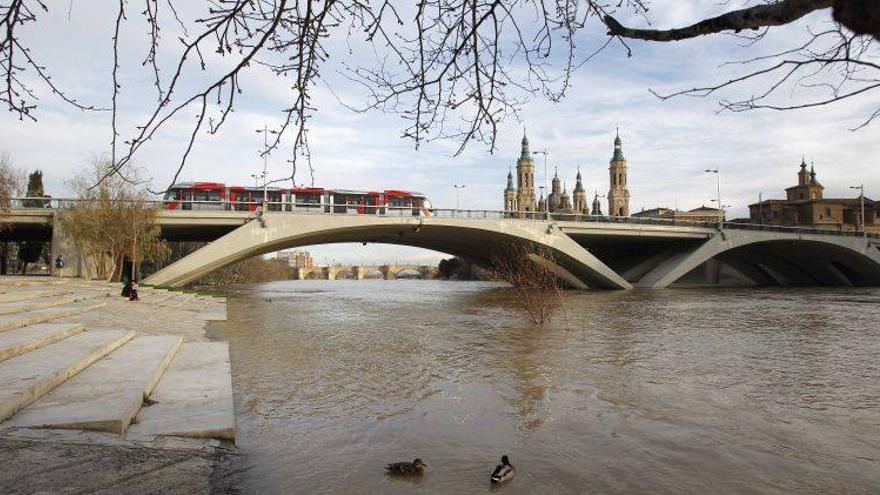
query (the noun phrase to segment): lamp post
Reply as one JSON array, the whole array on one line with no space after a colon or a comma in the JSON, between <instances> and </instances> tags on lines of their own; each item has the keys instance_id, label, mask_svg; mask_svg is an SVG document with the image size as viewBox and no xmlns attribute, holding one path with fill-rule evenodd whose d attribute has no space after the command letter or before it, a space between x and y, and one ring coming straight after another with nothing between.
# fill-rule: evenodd
<instances>
[{"instance_id":1,"label":"lamp post","mask_svg":"<svg viewBox=\"0 0 880 495\"><path fill-rule=\"evenodd\" d=\"M762 193L763 192L759 191L758 198L758 220L760 224L763 224L763 202Z\"/></svg>"},{"instance_id":2,"label":"lamp post","mask_svg":"<svg viewBox=\"0 0 880 495\"><path fill-rule=\"evenodd\" d=\"M720 169L716 168L717 169L706 169L705 172L708 173L712 173L716 174L717 195L716 199L719 211L718 218L718 227L719 231L723 229L724 210L724 206L721 201L721 178Z\"/></svg>"},{"instance_id":3,"label":"lamp post","mask_svg":"<svg viewBox=\"0 0 880 495\"><path fill-rule=\"evenodd\" d=\"M464 188L467 186L465 185L452 184L455 190L456 199L455 208L456 212L459 208L459 190Z\"/></svg>"},{"instance_id":4,"label":"lamp post","mask_svg":"<svg viewBox=\"0 0 880 495\"><path fill-rule=\"evenodd\" d=\"M540 188L547 191L547 182L548 176L547 165L547 161L549 153L548 149L545 146L544 150L533 151L534 154L542 154L544 157L544 176L543 174L544 181L544 185ZM545 201L545 210L549 212L549 201Z\"/></svg>"},{"instance_id":5,"label":"lamp post","mask_svg":"<svg viewBox=\"0 0 880 495\"><path fill-rule=\"evenodd\" d=\"M863 237L867 237L866 229L865 216L864 189L864 186L865 185L861 184L857 186L850 186L851 189L858 189L860 192L860 221Z\"/></svg>"},{"instance_id":6,"label":"lamp post","mask_svg":"<svg viewBox=\"0 0 880 495\"><path fill-rule=\"evenodd\" d=\"M264 129L259 129L255 131L258 133L263 134L264 139L263 164L263 171L261 176L263 180L263 211L266 212L268 204L267 177L268 145L268 134L277 134L276 130L270 131L267 126L264 125Z\"/></svg>"}]
</instances>

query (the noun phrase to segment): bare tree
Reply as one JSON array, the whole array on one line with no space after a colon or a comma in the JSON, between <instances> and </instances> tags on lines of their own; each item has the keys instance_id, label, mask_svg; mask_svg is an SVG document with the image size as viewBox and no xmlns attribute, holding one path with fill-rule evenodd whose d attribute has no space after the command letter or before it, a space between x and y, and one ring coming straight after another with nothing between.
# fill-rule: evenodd
<instances>
[{"instance_id":1,"label":"bare tree","mask_svg":"<svg viewBox=\"0 0 880 495\"><path fill-rule=\"evenodd\" d=\"M496 252L492 259L492 270L498 278L511 285L516 301L517 308L535 325L543 326L550 321L554 314L563 305L563 289L562 284L557 275L535 260L535 256L553 262L553 255L544 249L538 248L538 252L532 252L527 246L520 244L511 244Z\"/></svg>"},{"instance_id":2,"label":"bare tree","mask_svg":"<svg viewBox=\"0 0 880 495\"><path fill-rule=\"evenodd\" d=\"M64 230L73 238L83 257L92 267L96 276L118 282L122 276L122 269L126 258L136 263L140 261L161 261L168 255L168 249L155 220L162 203L149 202L149 195L144 187L135 186L117 176L110 176L94 187L90 187L105 175L110 163L105 160L95 160L91 168L71 181L71 186L78 198L57 213ZM125 176L137 180L137 173L129 167L122 171Z\"/></svg>"},{"instance_id":3,"label":"bare tree","mask_svg":"<svg viewBox=\"0 0 880 495\"><path fill-rule=\"evenodd\" d=\"M124 168L168 123L182 116L193 117L173 181L177 179L200 133L216 133L232 114L242 90L242 74L258 66L290 81L290 97L265 154L286 142L294 148L290 180L300 159L310 162L307 125L315 110L312 99L315 86L325 81L332 50L341 61L343 74L366 91L367 102L348 106L357 111L375 110L399 114L405 123L402 134L417 144L436 138L457 138L460 151L475 140L493 148L499 122L516 116L521 105L536 94L557 101L565 95L573 71L615 41L631 53L627 40L674 41L713 33L757 30L750 41L758 41L768 29L793 23L812 12L827 10L842 25L810 34L809 41L778 54L751 59L762 66L728 82L676 93L680 95L705 95L760 76L772 77L765 94L721 104L733 112L758 108L791 109L822 105L862 95L878 87L876 53L878 2L864 0L769 0L679 28L667 30L625 28L612 15L633 14L648 21L648 0L556 0L550 3L534 0L418 0L412 4L390 0L212 0L200 14L190 15L199 6L177 0L145 0L136 8L134 1L118 0L113 17L111 92L108 107L82 103L60 87L19 32L37 22L50 5L43 0L9 0L0 7L0 99L19 119L35 119L37 91L30 81L38 81L67 103L86 111L110 111L111 165L100 179L123 174ZM121 32L144 29L128 16L136 16L146 23L147 54L136 63L150 73L156 92L152 108L129 133L119 126L120 67L135 65L120 58ZM789 82L829 91L829 96L790 104L767 102ZM606 26L609 35L582 53L591 26ZM347 62L340 52L346 48L359 54ZM176 35L170 44L164 36L167 31ZM878 116L875 111L862 125Z\"/></svg>"},{"instance_id":4,"label":"bare tree","mask_svg":"<svg viewBox=\"0 0 880 495\"><path fill-rule=\"evenodd\" d=\"M0 229L8 229L10 226L8 219L13 198L20 195L24 190L25 178L25 174L24 170L14 165L9 153L4 152L0 154Z\"/></svg>"},{"instance_id":5,"label":"bare tree","mask_svg":"<svg viewBox=\"0 0 880 495\"><path fill-rule=\"evenodd\" d=\"M12 203L12 199L20 194L24 187L24 178L25 174L24 170L14 166L11 158L8 153L4 152L0 154L0 232L9 230L11 226L9 219ZM9 247L9 243L5 238L0 244L0 274L5 275L7 271L9 256L10 252Z\"/></svg>"}]
</instances>

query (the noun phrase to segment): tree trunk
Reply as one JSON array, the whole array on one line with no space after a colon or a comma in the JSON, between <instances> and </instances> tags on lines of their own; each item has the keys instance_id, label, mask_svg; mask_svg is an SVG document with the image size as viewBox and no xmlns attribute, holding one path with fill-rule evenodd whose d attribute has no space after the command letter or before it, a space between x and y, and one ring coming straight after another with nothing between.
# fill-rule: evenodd
<instances>
[{"instance_id":1,"label":"tree trunk","mask_svg":"<svg viewBox=\"0 0 880 495\"><path fill-rule=\"evenodd\" d=\"M2 246L0 246L0 275L6 275L8 270L8 255L9 253L8 242L2 242Z\"/></svg>"},{"instance_id":2,"label":"tree trunk","mask_svg":"<svg viewBox=\"0 0 880 495\"><path fill-rule=\"evenodd\" d=\"M21 275L25 275L27 270L28 262L22 262Z\"/></svg>"},{"instance_id":3,"label":"tree trunk","mask_svg":"<svg viewBox=\"0 0 880 495\"><path fill-rule=\"evenodd\" d=\"M120 282L122 278L122 273L124 266L124 254L120 253L113 256L113 263L112 270L108 279L109 282Z\"/></svg>"}]
</instances>

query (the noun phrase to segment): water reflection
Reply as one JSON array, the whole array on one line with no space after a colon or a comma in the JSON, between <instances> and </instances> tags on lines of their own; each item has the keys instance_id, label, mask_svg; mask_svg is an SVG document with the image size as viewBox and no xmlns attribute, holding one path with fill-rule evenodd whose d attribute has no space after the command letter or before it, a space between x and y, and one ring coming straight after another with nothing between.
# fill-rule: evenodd
<instances>
[{"instance_id":1,"label":"water reflection","mask_svg":"<svg viewBox=\"0 0 880 495\"><path fill-rule=\"evenodd\" d=\"M880 484L880 318L880 291L869 289L801 290L692 290L567 293L564 312L544 331L526 326L511 307L511 297L491 284L378 280L282 282L253 287L229 298L229 321L216 326L216 336L230 340L240 447L245 454L236 469L236 484L246 493L465 493L486 493L488 475L502 453L510 454L519 471L505 493L704 493L711 491L743 493L873 493ZM417 484L390 480L382 473L385 462L424 457L430 472Z\"/></svg>"}]
</instances>

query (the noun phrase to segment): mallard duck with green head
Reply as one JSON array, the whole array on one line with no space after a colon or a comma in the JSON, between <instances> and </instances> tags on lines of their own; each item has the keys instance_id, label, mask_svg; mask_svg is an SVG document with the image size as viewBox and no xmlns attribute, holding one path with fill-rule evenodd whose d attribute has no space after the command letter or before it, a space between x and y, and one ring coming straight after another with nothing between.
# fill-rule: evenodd
<instances>
[{"instance_id":1,"label":"mallard duck with green head","mask_svg":"<svg viewBox=\"0 0 880 495\"><path fill-rule=\"evenodd\" d=\"M490 477L491 484L501 484L513 478L515 474L515 468L510 463L507 455L503 455L501 458L501 464L497 465Z\"/></svg>"}]
</instances>

